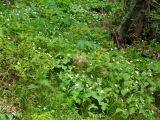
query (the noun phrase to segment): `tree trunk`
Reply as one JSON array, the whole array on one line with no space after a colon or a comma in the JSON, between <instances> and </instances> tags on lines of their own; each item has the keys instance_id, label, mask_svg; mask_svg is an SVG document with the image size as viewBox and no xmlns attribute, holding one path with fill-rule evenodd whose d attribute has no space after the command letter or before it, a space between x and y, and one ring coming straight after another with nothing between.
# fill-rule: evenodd
<instances>
[{"instance_id":1,"label":"tree trunk","mask_svg":"<svg viewBox=\"0 0 160 120\"><path fill-rule=\"evenodd\" d=\"M128 31L131 26L134 20L135 21L139 15L139 13L140 15L142 11L146 2L145 0L134 0L133 4L132 2L130 8L130 9L127 14L126 14L122 20L122 21L117 29L113 31L112 36L114 42L118 48L122 48L125 47L125 43L127 42L126 40L126 36L128 33Z\"/></svg>"}]
</instances>

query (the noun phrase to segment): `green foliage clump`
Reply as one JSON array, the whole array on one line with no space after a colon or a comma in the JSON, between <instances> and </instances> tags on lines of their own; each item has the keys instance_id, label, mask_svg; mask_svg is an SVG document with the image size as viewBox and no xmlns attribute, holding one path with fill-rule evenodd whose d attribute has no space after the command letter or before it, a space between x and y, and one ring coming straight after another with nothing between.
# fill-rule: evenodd
<instances>
[{"instance_id":1,"label":"green foliage clump","mask_svg":"<svg viewBox=\"0 0 160 120\"><path fill-rule=\"evenodd\" d=\"M36 117L36 115L31 119L34 120L47 120L45 119L49 120L53 120L53 116L49 113L44 113L41 115L37 115Z\"/></svg>"},{"instance_id":2,"label":"green foliage clump","mask_svg":"<svg viewBox=\"0 0 160 120\"><path fill-rule=\"evenodd\" d=\"M80 71L75 73L71 70L64 72L59 75L63 81L61 85L62 91L63 89L65 93L68 92L68 95L79 108L81 114L86 114L88 111L88 114L98 113L102 113L106 115L113 115L112 117L119 115L123 118L133 117L134 118L137 113L141 114L147 118L152 118L150 117L155 115L152 109L152 104L155 98L152 96L157 88L158 87L153 77L154 74L158 69L153 68L153 66L158 66L159 62L155 62L151 63L146 60L140 59L134 59L130 60L123 57L121 52L115 50L110 52L106 51L103 52L97 51L90 55L89 54L90 58L88 58L89 64L87 67L83 68L85 71L85 73Z\"/></svg>"}]
</instances>

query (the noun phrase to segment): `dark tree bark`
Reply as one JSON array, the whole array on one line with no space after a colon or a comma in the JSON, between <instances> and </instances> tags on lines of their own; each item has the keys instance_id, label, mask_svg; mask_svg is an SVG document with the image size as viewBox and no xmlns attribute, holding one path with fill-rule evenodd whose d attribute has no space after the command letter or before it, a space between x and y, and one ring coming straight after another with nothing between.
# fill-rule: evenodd
<instances>
[{"instance_id":1,"label":"dark tree bark","mask_svg":"<svg viewBox=\"0 0 160 120\"><path fill-rule=\"evenodd\" d=\"M144 0L134 0L133 4L132 2L130 8L130 9L126 15L125 15L117 29L112 32L112 37L114 42L118 48L122 48L126 46L125 45L127 42L126 35L127 37L128 31L134 21L138 18L138 19L142 18L142 17L144 13L142 12L144 7L145 5L146 7L146 1ZM139 32L141 31L140 29Z\"/></svg>"}]
</instances>

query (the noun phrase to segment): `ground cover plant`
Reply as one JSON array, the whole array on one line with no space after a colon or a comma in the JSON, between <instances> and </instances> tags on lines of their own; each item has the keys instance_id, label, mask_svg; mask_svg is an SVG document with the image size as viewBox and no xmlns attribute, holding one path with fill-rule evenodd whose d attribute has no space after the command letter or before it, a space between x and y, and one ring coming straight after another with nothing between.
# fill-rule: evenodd
<instances>
[{"instance_id":1,"label":"ground cover plant","mask_svg":"<svg viewBox=\"0 0 160 120\"><path fill-rule=\"evenodd\" d=\"M150 42L142 40L135 40L132 45L122 49L117 49L114 44L110 36L112 29L119 23L124 11L124 1L96 0L36 0L21 1L23 0L7 1L4 0L0 2L0 90L0 120L80 120L84 119L89 120L125 120L158 120L160 117L160 110L159 112L160 103L160 46L154 37Z\"/></svg>"}]
</instances>

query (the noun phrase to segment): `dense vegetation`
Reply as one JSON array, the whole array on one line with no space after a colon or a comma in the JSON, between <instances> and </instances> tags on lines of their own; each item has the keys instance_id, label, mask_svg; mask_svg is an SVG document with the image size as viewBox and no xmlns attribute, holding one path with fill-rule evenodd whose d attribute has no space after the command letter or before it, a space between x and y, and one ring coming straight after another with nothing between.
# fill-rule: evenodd
<instances>
[{"instance_id":1,"label":"dense vegetation","mask_svg":"<svg viewBox=\"0 0 160 120\"><path fill-rule=\"evenodd\" d=\"M160 117L160 73L160 46L155 36L151 38L149 42L144 40L134 40L133 44L123 49L117 49L113 43L110 36L111 32L120 22L127 8L123 0L47 0L31 0L25 1L21 0L17 0L10 2L6 0L2 0L0 4L0 120L80 120L84 119L91 120L121 120L125 119L130 120L158 120ZM153 25L157 26L157 22Z\"/></svg>"}]
</instances>

